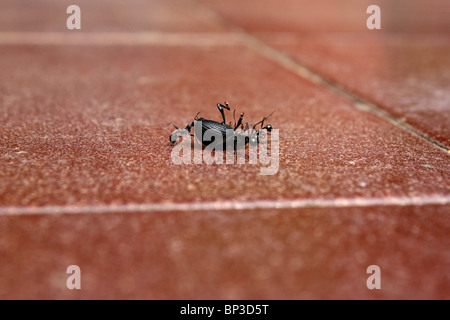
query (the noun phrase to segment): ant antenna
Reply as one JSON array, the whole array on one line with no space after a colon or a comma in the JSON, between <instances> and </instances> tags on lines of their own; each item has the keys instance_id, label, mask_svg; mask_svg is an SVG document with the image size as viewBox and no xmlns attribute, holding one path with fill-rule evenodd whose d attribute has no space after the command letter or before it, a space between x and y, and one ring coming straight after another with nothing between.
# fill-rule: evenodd
<instances>
[{"instance_id":1,"label":"ant antenna","mask_svg":"<svg viewBox=\"0 0 450 320\"><path fill-rule=\"evenodd\" d=\"M266 117L262 117L264 118L253 126L253 129L255 129L255 127L259 124L261 124L261 128L262 128L265 120L266 120L271 116L272 116L275 111L274 111Z\"/></svg>"},{"instance_id":2,"label":"ant antenna","mask_svg":"<svg viewBox=\"0 0 450 320\"><path fill-rule=\"evenodd\" d=\"M176 128L178 132L180 132L179 128L172 122L172 125Z\"/></svg>"}]
</instances>

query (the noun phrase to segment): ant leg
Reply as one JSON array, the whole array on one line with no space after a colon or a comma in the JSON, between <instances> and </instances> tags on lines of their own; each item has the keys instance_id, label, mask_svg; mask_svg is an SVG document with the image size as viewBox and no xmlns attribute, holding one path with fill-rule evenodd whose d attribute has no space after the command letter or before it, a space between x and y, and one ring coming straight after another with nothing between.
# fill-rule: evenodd
<instances>
[{"instance_id":1,"label":"ant leg","mask_svg":"<svg viewBox=\"0 0 450 320\"><path fill-rule=\"evenodd\" d=\"M254 130L256 130L256 126L259 124L263 123L265 119L266 118L262 118L264 119L254 124L253 129Z\"/></svg>"},{"instance_id":2,"label":"ant leg","mask_svg":"<svg viewBox=\"0 0 450 320\"><path fill-rule=\"evenodd\" d=\"M255 127L259 124L261 124L261 129L263 129L263 125L265 120L266 120L271 116L272 116L275 111L273 112L266 117L262 117L264 118L259 122L254 125L253 129L255 129Z\"/></svg>"},{"instance_id":3,"label":"ant leg","mask_svg":"<svg viewBox=\"0 0 450 320\"><path fill-rule=\"evenodd\" d=\"M261 126L261 129L265 129L265 127L263 125L265 120L266 120L270 117L272 116L275 111L274 111L266 117L263 118Z\"/></svg>"},{"instance_id":4,"label":"ant leg","mask_svg":"<svg viewBox=\"0 0 450 320\"><path fill-rule=\"evenodd\" d=\"M252 128L253 123L249 123L247 122L243 132L248 131L248 136L250 137L254 135L254 134L257 130L254 129L254 127ZM243 128L243 125L242 126Z\"/></svg>"},{"instance_id":5,"label":"ant leg","mask_svg":"<svg viewBox=\"0 0 450 320\"><path fill-rule=\"evenodd\" d=\"M218 102L217 106L222 116L223 120L222 124L225 124L226 122L224 113L224 109L223 111L224 107L225 109L230 110L230 107L229 107L227 102L225 102L225 105L223 105L219 103Z\"/></svg>"}]
</instances>

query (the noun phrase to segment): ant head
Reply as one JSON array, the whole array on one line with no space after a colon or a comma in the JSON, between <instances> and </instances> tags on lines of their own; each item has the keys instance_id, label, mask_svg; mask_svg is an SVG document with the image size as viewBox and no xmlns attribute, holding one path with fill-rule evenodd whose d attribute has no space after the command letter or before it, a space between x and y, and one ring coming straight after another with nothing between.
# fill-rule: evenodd
<instances>
[{"instance_id":1,"label":"ant head","mask_svg":"<svg viewBox=\"0 0 450 320\"><path fill-rule=\"evenodd\" d=\"M252 146L256 146L258 144L259 140L259 133L260 132L252 130L254 131L250 133L250 134L246 136L246 142L250 144Z\"/></svg>"},{"instance_id":2,"label":"ant head","mask_svg":"<svg viewBox=\"0 0 450 320\"><path fill-rule=\"evenodd\" d=\"M256 131L256 135L259 143L259 139L263 139L269 134L270 136L272 129L273 131L273 126L269 124L269 125L266 126Z\"/></svg>"},{"instance_id":3,"label":"ant head","mask_svg":"<svg viewBox=\"0 0 450 320\"><path fill-rule=\"evenodd\" d=\"M256 146L258 144L258 140L259 140L257 136L256 135L252 135L254 136L249 137L249 144L252 146Z\"/></svg>"}]
</instances>

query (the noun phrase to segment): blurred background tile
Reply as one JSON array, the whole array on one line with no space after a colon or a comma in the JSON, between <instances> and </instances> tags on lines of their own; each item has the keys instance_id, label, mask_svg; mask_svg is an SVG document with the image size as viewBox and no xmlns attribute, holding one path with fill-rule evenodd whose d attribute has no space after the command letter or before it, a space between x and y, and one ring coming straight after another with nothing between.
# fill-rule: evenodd
<instances>
[{"instance_id":1,"label":"blurred background tile","mask_svg":"<svg viewBox=\"0 0 450 320\"><path fill-rule=\"evenodd\" d=\"M204 5L221 15L233 24L240 26L251 32L296 32L300 33L331 32L362 32L367 33L366 20L370 15L365 12L370 5L378 5L381 10L381 32L430 33L428 32L446 33L450 32L450 25L448 17L450 10L450 3L445 0L417 1L401 0L397 1L381 0L376 1L364 0L345 0L341 1L323 0L313 2L305 0L249 0L245 1L233 0L228 1L212 0L198 0Z\"/></svg>"},{"instance_id":2,"label":"blurred background tile","mask_svg":"<svg viewBox=\"0 0 450 320\"><path fill-rule=\"evenodd\" d=\"M26 0L4 0L0 5L0 31L28 31L63 32L70 33L66 26L66 22L70 14L66 13L68 7L75 4L81 8L81 30L76 32L118 32L151 31L192 32L215 32L223 30L222 26L200 11L193 1L175 0L153 0L149 1L135 0L128 1L112 0L99 0L95 1L83 0L78 1L64 0L42 0L38 1Z\"/></svg>"}]
</instances>

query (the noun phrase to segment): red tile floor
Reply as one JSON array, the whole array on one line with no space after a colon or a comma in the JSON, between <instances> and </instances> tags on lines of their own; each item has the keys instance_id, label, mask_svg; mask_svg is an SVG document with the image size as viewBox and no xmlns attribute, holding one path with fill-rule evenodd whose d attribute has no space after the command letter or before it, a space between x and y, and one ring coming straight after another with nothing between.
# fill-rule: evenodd
<instances>
[{"instance_id":1,"label":"red tile floor","mask_svg":"<svg viewBox=\"0 0 450 320\"><path fill-rule=\"evenodd\" d=\"M76 1L81 10L81 30L66 29L67 8L73 1L45 1L5 0L0 5L0 299L432 299L450 299L450 153L450 58L449 1L376 1L381 9L382 30L369 30L366 26L368 1L228 0ZM275 175L260 175L261 164L174 165L168 140L172 122L185 126L199 110L206 118L220 119L215 103L225 101L251 121L276 111L269 121L280 131L279 169ZM78 265L81 270L81 290L66 288L68 265ZM380 267L381 289L367 289L367 269L372 264Z\"/></svg>"}]
</instances>

